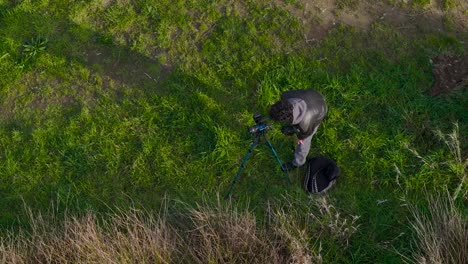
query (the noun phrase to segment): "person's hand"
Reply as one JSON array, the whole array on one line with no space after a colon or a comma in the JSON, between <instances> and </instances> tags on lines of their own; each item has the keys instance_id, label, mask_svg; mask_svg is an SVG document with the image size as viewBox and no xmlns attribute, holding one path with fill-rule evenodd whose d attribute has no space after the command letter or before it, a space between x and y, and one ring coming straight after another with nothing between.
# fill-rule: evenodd
<instances>
[{"instance_id":1,"label":"person's hand","mask_svg":"<svg viewBox=\"0 0 468 264\"><path fill-rule=\"evenodd\" d=\"M290 125L285 125L287 126L282 126L281 131L284 135L289 136L291 136L298 133L299 131L297 127Z\"/></svg>"},{"instance_id":2,"label":"person's hand","mask_svg":"<svg viewBox=\"0 0 468 264\"><path fill-rule=\"evenodd\" d=\"M283 171L289 172L290 171L296 168L298 168L291 162L286 162L282 164L282 167Z\"/></svg>"}]
</instances>

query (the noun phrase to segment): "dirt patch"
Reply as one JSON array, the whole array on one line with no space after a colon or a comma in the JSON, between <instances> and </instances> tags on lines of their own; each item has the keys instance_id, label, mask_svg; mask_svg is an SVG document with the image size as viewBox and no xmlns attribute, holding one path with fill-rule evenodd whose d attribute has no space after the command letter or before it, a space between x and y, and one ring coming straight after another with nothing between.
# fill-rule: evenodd
<instances>
[{"instance_id":1,"label":"dirt patch","mask_svg":"<svg viewBox=\"0 0 468 264\"><path fill-rule=\"evenodd\" d=\"M457 2L456 8L445 10L443 5L437 4L424 8L414 8L402 1L393 5L386 1L360 1L351 7L340 7L339 2L335 0L300 0L295 4L287 4L286 1L276 0L276 4L287 10L293 15L300 19L304 27L304 36L307 43L314 42L323 39L327 34L335 25L342 24L364 30L368 30L373 23L382 23L390 26L405 35L440 33L449 33L455 35L465 37L468 29L468 16L465 15L468 11L468 2L464 1Z\"/></svg>"},{"instance_id":2,"label":"dirt patch","mask_svg":"<svg viewBox=\"0 0 468 264\"><path fill-rule=\"evenodd\" d=\"M306 43L313 43L318 41L321 40L326 37L331 28L336 24L333 23L330 23L322 25L319 24L311 26L307 33L304 35Z\"/></svg>"},{"instance_id":3,"label":"dirt patch","mask_svg":"<svg viewBox=\"0 0 468 264\"><path fill-rule=\"evenodd\" d=\"M432 59L433 63L433 69L432 71L435 79L435 83L429 91L430 96L435 96L448 93L455 90L468 88L468 56L460 57L453 56L447 55L440 55Z\"/></svg>"},{"instance_id":4,"label":"dirt patch","mask_svg":"<svg viewBox=\"0 0 468 264\"><path fill-rule=\"evenodd\" d=\"M108 47L97 45L91 45L83 54L84 64L87 68L92 69L91 73L101 76L102 80L102 87L109 92L113 91L118 99L127 92L123 90L135 88L149 91L163 93L163 89L162 84L169 75L173 67L169 64L161 64L153 59L130 50L122 46L116 45Z\"/></svg>"}]
</instances>

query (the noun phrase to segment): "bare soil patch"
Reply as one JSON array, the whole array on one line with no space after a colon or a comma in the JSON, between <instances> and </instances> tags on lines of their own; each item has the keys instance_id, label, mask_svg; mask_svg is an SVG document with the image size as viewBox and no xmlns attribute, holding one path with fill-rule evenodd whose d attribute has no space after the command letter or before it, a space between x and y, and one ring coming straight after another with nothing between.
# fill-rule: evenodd
<instances>
[{"instance_id":1,"label":"bare soil patch","mask_svg":"<svg viewBox=\"0 0 468 264\"><path fill-rule=\"evenodd\" d=\"M141 86L150 84L154 85L165 78L170 70L170 65L161 65L154 60L135 52L130 51L123 47L117 46L112 47L112 50L108 48L93 46L84 53L85 64L92 69L94 65L99 65L104 74L119 83L126 84L133 86L137 85ZM152 64L156 66L152 73L148 70ZM132 80L132 82L127 84L128 80Z\"/></svg>"},{"instance_id":2,"label":"bare soil patch","mask_svg":"<svg viewBox=\"0 0 468 264\"><path fill-rule=\"evenodd\" d=\"M288 4L284 1L278 0L275 2L280 6L286 9L301 20L304 26L304 37L307 43L318 41L324 38L332 27L342 24L364 30L368 29L374 23L383 23L391 26L403 34L408 35L438 33L444 33L456 35L463 39L467 38L468 30L468 1L457 0L455 7L445 10L443 4L436 0L433 5L425 8L416 8L411 6L408 1L397 1L392 5L387 1L370 1L362 0L357 4L350 7L340 7L338 1L334 0L299 0L297 4Z\"/></svg>"},{"instance_id":3,"label":"bare soil patch","mask_svg":"<svg viewBox=\"0 0 468 264\"><path fill-rule=\"evenodd\" d=\"M433 64L433 73L435 81L432 87L429 91L430 96L435 96L448 93L455 90L468 88L468 56L461 57L446 55L440 55L432 58Z\"/></svg>"}]
</instances>

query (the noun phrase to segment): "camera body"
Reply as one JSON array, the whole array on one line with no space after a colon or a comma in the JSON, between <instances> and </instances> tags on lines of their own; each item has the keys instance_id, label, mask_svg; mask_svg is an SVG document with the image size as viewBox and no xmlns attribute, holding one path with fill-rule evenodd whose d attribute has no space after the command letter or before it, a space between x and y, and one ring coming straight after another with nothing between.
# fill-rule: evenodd
<instances>
[{"instance_id":1,"label":"camera body","mask_svg":"<svg viewBox=\"0 0 468 264\"><path fill-rule=\"evenodd\" d=\"M248 127L247 130L249 133L253 134L265 131L269 129L272 129L273 126L271 124L267 124L266 121L269 119L265 117L264 117L259 113L255 113L253 116L253 118L256 124L255 126Z\"/></svg>"}]
</instances>

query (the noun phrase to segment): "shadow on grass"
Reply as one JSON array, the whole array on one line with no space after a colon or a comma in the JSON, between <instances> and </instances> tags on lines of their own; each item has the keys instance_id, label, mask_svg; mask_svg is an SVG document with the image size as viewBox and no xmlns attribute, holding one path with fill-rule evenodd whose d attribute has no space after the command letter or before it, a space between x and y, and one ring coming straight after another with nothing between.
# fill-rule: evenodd
<instances>
[{"instance_id":1,"label":"shadow on grass","mask_svg":"<svg viewBox=\"0 0 468 264\"><path fill-rule=\"evenodd\" d=\"M182 73L170 65L159 63L155 58L143 55L125 45L117 44L110 34L82 27L64 17L49 17L38 12L2 8L1 21L6 19L10 27L0 31L4 38L18 46L16 54L11 54L17 65L23 68L8 91L13 90L18 83L31 90L22 93L40 98L32 89L49 81L46 77L40 77L44 72L54 79L70 73L77 64L101 78L101 82L92 84L107 94L111 94L110 98L103 98L99 92L92 91L86 94L97 98L77 98L72 96L65 100L52 103L60 109L58 114L45 112L53 104L49 101L40 105L41 100L32 99L24 104L14 91L10 102L4 102L1 110L10 111L9 119L0 120L0 128L8 135L17 131L30 133L26 136L32 143L35 131L44 131L41 148L48 153L42 157L36 145L18 144L14 152L11 144L6 152L12 151L9 161L18 163L0 174L6 180L1 186L0 219L7 222L16 221L16 212L21 211L22 199L31 207L47 206L48 202L69 195L80 200L78 207L104 207L115 204L144 203L149 205L158 202L155 197L169 191L179 192L184 188L190 189L188 193L199 192L193 189L214 181L210 172L220 170L210 163L203 167L208 170L198 172L201 176L188 175L191 161L198 164L209 163L217 141L217 127L236 127L235 122L219 109L212 87L194 77ZM54 69L53 73L38 60L26 60L23 45L30 44L32 39L47 39L46 48L43 52L54 61L48 63L61 65L70 69ZM103 136L95 138L97 146L91 147L79 143L82 139L72 142L68 132L79 138L97 127ZM44 119L59 117L51 130L46 123L24 122L29 114ZM80 120L83 111L91 111L90 121L99 123L95 126ZM56 164L62 171L48 177L50 169L44 168ZM61 80L52 80L48 85L53 89L62 89L63 84L56 86ZM107 146L100 140L109 140L112 152L104 153ZM67 89L88 89L69 82ZM14 179L26 177L38 178L28 183ZM74 122L83 128L72 131L69 126ZM179 164L174 164L175 156L180 156ZM200 112L209 113L209 117L201 116ZM111 111L116 110L108 114L110 121L103 111ZM21 104L24 110L20 112L16 110ZM0 160L6 161L7 157L0 156ZM225 180L217 177L218 184ZM140 170L134 168L139 161ZM115 132L119 128L129 129ZM87 105L87 100L95 103ZM95 158L102 154L105 158ZM110 171L114 171L116 175L110 175ZM105 159L114 155L119 157ZM146 172L148 178L142 179ZM20 194L18 189L25 188ZM104 127L109 121L110 127ZM170 179L173 175L179 179ZM41 83L35 78L42 78ZM126 121L130 126L125 128Z\"/></svg>"},{"instance_id":2,"label":"shadow on grass","mask_svg":"<svg viewBox=\"0 0 468 264\"><path fill-rule=\"evenodd\" d=\"M89 208L106 210L108 205L124 207L133 204L152 206L159 203L163 194L170 193L194 204L202 193L225 193L250 143L245 126L254 124L249 114L247 125L240 113L247 112L246 95L239 95L218 83L210 83L210 77L202 79L168 64L162 64L156 59L157 55L148 56L130 48L132 43L118 44L111 34L78 25L63 15L52 17L37 11L0 7L0 20L8 26L0 32L2 37L15 45L16 50L10 50L12 59L21 70L5 93L11 93L1 108L9 117L0 121L0 132L5 131L4 138L11 141L11 135L18 131L23 134L24 141L6 146L9 157L0 156L0 160L13 163L7 170L0 171L0 176L7 179L0 187L3 196L0 203L2 221L14 222L24 202L34 208L47 208L51 201L57 201L62 208L81 210ZM282 192L286 181L266 146L253 154L234 191L247 200L249 196L259 200L264 196ZM28 60L23 45L35 44L30 40L47 40L44 51L34 60ZM51 91L60 93L60 88L72 92L53 101L41 92L41 86L48 86ZM278 173L270 179L260 179L250 174ZM85 81L80 80L79 70L90 73ZM245 138L239 138L240 132L245 132ZM271 164L271 167L259 169L265 164ZM21 97L33 98L22 102ZM54 106L59 110L49 112ZM230 115L234 110L239 116Z\"/></svg>"}]
</instances>

